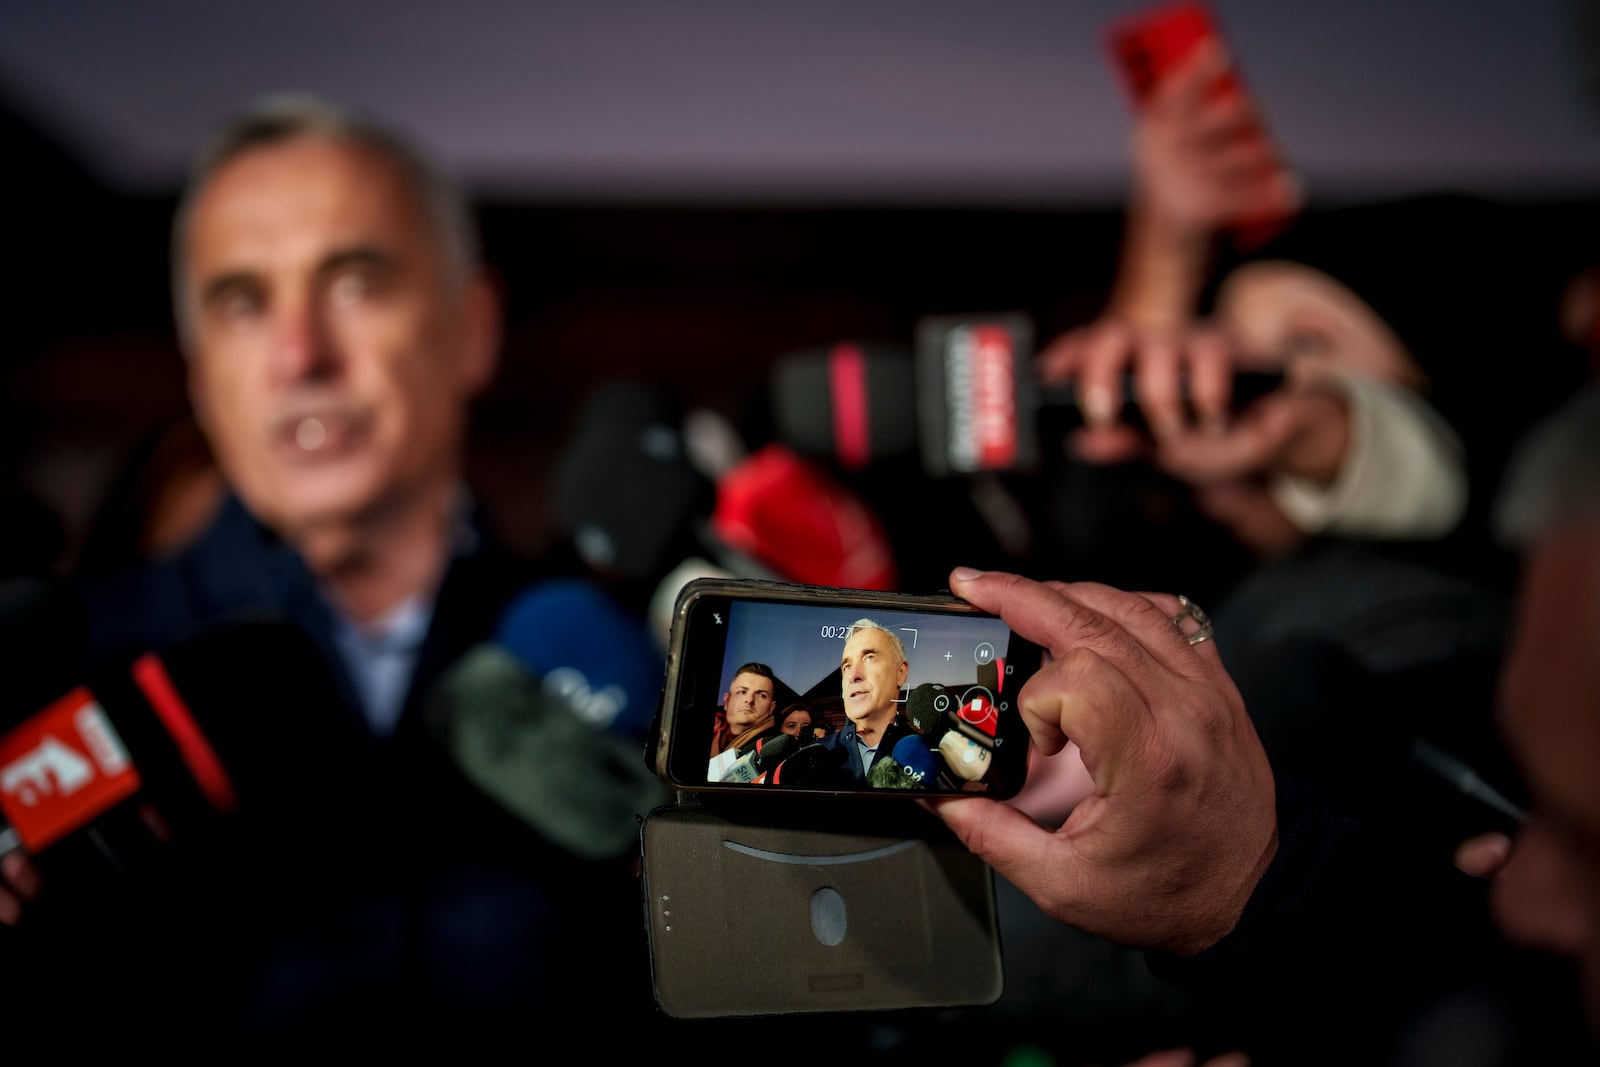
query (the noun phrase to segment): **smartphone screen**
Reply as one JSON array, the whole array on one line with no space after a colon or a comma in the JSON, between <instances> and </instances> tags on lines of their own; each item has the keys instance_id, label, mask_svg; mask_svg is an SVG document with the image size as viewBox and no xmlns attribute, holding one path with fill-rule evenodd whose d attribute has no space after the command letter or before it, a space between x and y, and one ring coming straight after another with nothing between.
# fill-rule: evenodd
<instances>
[{"instance_id":1,"label":"smartphone screen","mask_svg":"<svg viewBox=\"0 0 1600 1067\"><path fill-rule=\"evenodd\" d=\"M892 796L950 794L1015 795L1026 776L1028 737L1016 706L1017 692L1040 665L1043 653L1000 620L954 598L705 579L687 586L679 601L663 703L658 773L677 789L806 792Z\"/></svg>"}]
</instances>

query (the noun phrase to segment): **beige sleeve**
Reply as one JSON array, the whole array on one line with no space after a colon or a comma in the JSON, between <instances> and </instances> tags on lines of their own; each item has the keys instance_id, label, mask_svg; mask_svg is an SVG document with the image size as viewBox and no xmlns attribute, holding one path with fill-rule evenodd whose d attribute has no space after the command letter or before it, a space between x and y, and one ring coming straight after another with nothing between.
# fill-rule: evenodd
<instances>
[{"instance_id":1,"label":"beige sleeve","mask_svg":"<svg viewBox=\"0 0 1600 1067\"><path fill-rule=\"evenodd\" d=\"M1344 373L1331 382L1347 400L1350 416L1350 444L1342 466L1331 484L1324 486L1283 475L1271 485L1274 499L1292 521L1307 533L1325 532L1355 537L1396 538L1442 537L1460 522L1467 506L1468 490L1462 442L1457 434L1427 402L1407 387L1362 375Z\"/></svg>"}]
</instances>

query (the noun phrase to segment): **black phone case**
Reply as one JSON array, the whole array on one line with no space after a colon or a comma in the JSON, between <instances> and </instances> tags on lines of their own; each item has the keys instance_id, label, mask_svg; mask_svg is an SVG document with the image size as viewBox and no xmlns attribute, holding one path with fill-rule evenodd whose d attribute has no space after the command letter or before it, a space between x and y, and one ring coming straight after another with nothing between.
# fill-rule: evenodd
<instances>
[{"instance_id":1,"label":"black phone case","mask_svg":"<svg viewBox=\"0 0 1600 1067\"><path fill-rule=\"evenodd\" d=\"M1004 982L992 869L963 847L931 814L926 834L904 834L905 825L886 821L882 832L843 833L727 817L682 794L680 804L655 809L641 824L641 882L655 1001L663 1014L683 1019L992 1005L1000 996ZM811 807L814 823L829 822L830 805Z\"/></svg>"}]
</instances>

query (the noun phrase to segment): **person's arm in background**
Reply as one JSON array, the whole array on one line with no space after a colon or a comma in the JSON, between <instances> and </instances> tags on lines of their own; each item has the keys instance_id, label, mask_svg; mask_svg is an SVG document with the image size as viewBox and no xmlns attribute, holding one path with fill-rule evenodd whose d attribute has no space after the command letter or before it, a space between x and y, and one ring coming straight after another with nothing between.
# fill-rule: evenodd
<instances>
[{"instance_id":1,"label":"person's arm in background","mask_svg":"<svg viewBox=\"0 0 1600 1067\"><path fill-rule=\"evenodd\" d=\"M1207 39L1157 84L1135 116L1131 148L1133 172L1117 275L1102 320L1125 326L1136 334L1162 336L1182 328L1195 313L1223 231L1233 222L1265 215L1290 215L1299 209L1303 197L1299 182L1269 139L1261 135L1256 100L1248 93L1214 93L1212 88L1228 74L1232 60L1219 41Z\"/></svg>"}]
</instances>

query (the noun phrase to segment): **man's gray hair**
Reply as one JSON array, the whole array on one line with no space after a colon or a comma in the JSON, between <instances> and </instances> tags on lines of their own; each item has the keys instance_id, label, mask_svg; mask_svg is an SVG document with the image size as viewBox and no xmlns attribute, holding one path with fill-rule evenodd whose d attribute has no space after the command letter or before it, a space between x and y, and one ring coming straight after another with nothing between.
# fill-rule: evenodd
<instances>
[{"instance_id":1,"label":"man's gray hair","mask_svg":"<svg viewBox=\"0 0 1600 1067\"><path fill-rule=\"evenodd\" d=\"M1513 452L1494 515L1495 533L1507 546L1526 549L1537 540L1559 530L1580 525L1600 525L1600 379L1596 379L1534 427Z\"/></svg>"},{"instance_id":2,"label":"man's gray hair","mask_svg":"<svg viewBox=\"0 0 1600 1067\"><path fill-rule=\"evenodd\" d=\"M311 94L287 93L262 96L221 126L201 148L194 159L174 217L171 239L171 266L174 307L180 335L188 342L193 325L184 303L185 243L194 204L213 175L230 161L253 149L280 144L304 137L321 137L346 141L370 150L391 163L407 180L435 230L455 282L465 282L477 266L482 251L472 209L461 189L412 142L389 126Z\"/></svg>"},{"instance_id":3,"label":"man's gray hair","mask_svg":"<svg viewBox=\"0 0 1600 1067\"><path fill-rule=\"evenodd\" d=\"M871 618L862 618L851 624L849 635L852 639L858 631L865 629L875 630L884 634L888 643L897 657L897 662L906 662L906 655L902 639L895 633Z\"/></svg>"}]
</instances>

